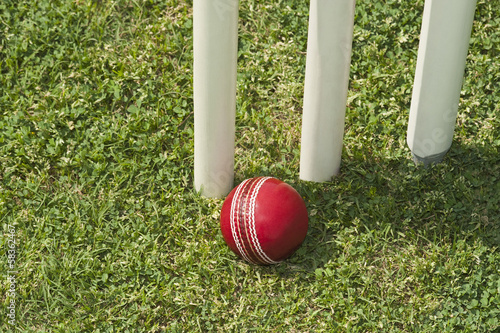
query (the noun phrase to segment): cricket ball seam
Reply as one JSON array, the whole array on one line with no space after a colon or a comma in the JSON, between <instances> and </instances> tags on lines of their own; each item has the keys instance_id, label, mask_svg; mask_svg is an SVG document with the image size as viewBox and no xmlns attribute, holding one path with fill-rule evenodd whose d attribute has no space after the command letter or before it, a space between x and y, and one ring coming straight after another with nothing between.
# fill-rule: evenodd
<instances>
[{"instance_id":1,"label":"cricket ball seam","mask_svg":"<svg viewBox=\"0 0 500 333\"><path fill-rule=\"evenodd\" d=\"M262 248L256 232L255 213L256 202L258 194L263 184L273 177L258 177L260 178L247 179L237 187L231 203L230 222L231 233L234 241L239 253L246 261L263 264L275 264L280 262L271 259ZM243 237L243 229L245 232L245 237Z\"/></svg>"},{"instance_id":2,"label":"cricket ball seam","mask_svg":"<svg viewBox=\"0 0 500 333\"><path fill-rule=\"evenodd\" d=\"M239 198L238 202L239 206L237 212L237 222L235 226L239 240L242 245L243 253L242 255L249 259L249 261L254 263L258 263L258 257L255 253L254 249L249 238L249 233L247 219L249 213L248 211L249 207L248 200L249 194L254 185L256 181L253 178L249 183L244 186Z\"/></svg>"},{"instance_id":3,"label":"cricket ball seam","mask_svg":"<svg viewBox=\"0 0 500 333\"><path fill-rule=\"evenodd\" d=\"M235 211L234 213L235 221L233 225L235 229L235 233L237 240L241 245L239 249L241 256L248 261L256 264L261 263L259 256L256 252L251 240L250 236L248 220L250 204L248 199L250 198L255 185L260 178L253 178L248 181L243 183L240 185L241 189L236 198Z\"/></svg>"},{"instance_id":4,"label":"cricket ball seam","mask_svg":"<svg viewBox=\"0 0 500 333\"><path fill-rule=\"evenodd\" d=\"M236 232L236 223L240 224L239 223L239 215L238 213L239 209L234 209L238 204L240 200L240 194L245 186L251 179L246 179L243 183L239 185L234 196L231 204L230 221L231 232L234 240L239 252L243 257L246 261L251 261L246 255L243 250L242 245L238 236ZM235 221L235 214L236 216L236 221Z\"/></svg>"},{"instance_id":5,"label":"cricket ball seam","mask_svg":"<svg viewBox=\"0 0 500 333\"><path fill-rule=\"evenodd\" d=\"M256 199L261 187L271 177L264 177L258 182L250 197L250 210L249 215L250 219L249 223L250 227L250 234L253 241L253 247L257 250L257 254L261 257L259 259L265 263L270 264L274 264L279 262L273 260L264 252L262 248L259 240L256 233L255 222L255 209Z\"/></svg>"}]
</instances>

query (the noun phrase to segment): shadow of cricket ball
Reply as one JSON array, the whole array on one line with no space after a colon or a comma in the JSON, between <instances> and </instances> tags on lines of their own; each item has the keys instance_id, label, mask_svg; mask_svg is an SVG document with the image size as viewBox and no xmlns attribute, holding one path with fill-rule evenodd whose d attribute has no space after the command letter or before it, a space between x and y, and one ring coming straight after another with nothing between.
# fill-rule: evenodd
<instances>
[{"instance_id":1,"label":"shadow of cricket ball","mask_svg":"<svg viewBox=\"0 0 500 333\"><path fill-rule=\"evenodd\" d=\"M288 258L300 247L306 236L308 227L308 214L304 201L298 192L291 186L280 180L270 177L258 177L245 180L232 190L224 201L221 213L220 225L223 236L230 249L240 257L248 262L263 265L276 264Z\"/></svg>"}]
</instances>

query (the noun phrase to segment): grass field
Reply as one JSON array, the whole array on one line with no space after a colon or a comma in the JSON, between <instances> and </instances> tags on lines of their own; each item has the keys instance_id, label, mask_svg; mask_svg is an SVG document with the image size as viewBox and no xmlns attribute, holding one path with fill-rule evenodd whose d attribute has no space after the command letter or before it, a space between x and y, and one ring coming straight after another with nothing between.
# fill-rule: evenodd
<instances>
[{"instance_id":1,"label":"grass field","mask_svg":"<svg viewBox=\"0 0 500 333\"><path fill-rule=\"evenodd\" d=\"M342 174L325 184L298 181L301 115L307 36L308 0L241 1L238 68L236 182L259 175L275 176L294 186L305 199L310 217L309 233L302 247L291 259L272 267L253 266L237 259L224 243L218 223L222 200L200 197L193 189L192 0L1 0L0 7L0 251L1 332L500 332L500 0L478 0L453 146L443 163L426 169L414 166L405 139L424 0L357 0ZM7 315L14 309L15 321Z\"/></svg>"}]
</instances>

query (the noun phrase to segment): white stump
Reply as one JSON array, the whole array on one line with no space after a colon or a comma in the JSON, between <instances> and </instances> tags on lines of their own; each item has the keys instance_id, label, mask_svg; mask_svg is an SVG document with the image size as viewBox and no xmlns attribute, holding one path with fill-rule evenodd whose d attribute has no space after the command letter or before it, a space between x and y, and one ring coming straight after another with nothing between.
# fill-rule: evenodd
<instances>
[{"instance_id":1,"label":"white stump","mask_svg":"<svg viewBox=\"0 0 500 333\"><path fill-rule=\"evenodd\" d=\"M311 0L310 9L304 96L301 144L300 171L300 179L319 182L328 181L339 172L343 144L344 122L347 98L354 22L355 0Z\"/></svg>"},{"instance_id":2,"label":"white stump","mask_svg":"<svg viewBox=\"0 0 500 333\"><path fill-rule=\"evenodd\" d=\"M425 165L441 161L451 147L458 108L468 48L476 4L476 0L426 0L425 4L411 106L408 126L407 141L416 163L421 163Z\"/></svg>"},{"instance_id":3,"label":"white stump","mask_svg":"<svg viewBox=\"0 0 500 333\"><path fill-rule=\"evenodd\" d=\"M227 194L233 188L234 170L235 126L238 31L238 0L194 0L193 8L194 60L194 76L193 80L194 96L194 188L203 195L209 197L221 197Z\"/></svg>"}]
</instances>

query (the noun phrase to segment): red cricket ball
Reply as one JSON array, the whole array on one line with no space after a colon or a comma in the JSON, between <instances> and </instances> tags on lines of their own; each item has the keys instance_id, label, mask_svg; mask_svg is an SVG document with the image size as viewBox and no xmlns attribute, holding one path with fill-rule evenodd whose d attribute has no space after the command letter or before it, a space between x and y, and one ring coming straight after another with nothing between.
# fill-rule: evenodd
<instances>
[{"instance_id":1,"label":"red cricket ball","mask_svg":"<svg viewBox=\"0 0 500 333\"><path fill-rule=\"evenodd\" d=\"M278 263L292 255L300 246L306 237L308 226L308 213L303 199L293 187L275 178L269 177L258 177L245 180L238 186L232 190L224 201L221 213L220 225L223 236L230 249L243 259L251 263L266 265Z\"/></svg>"}]
</instances>

